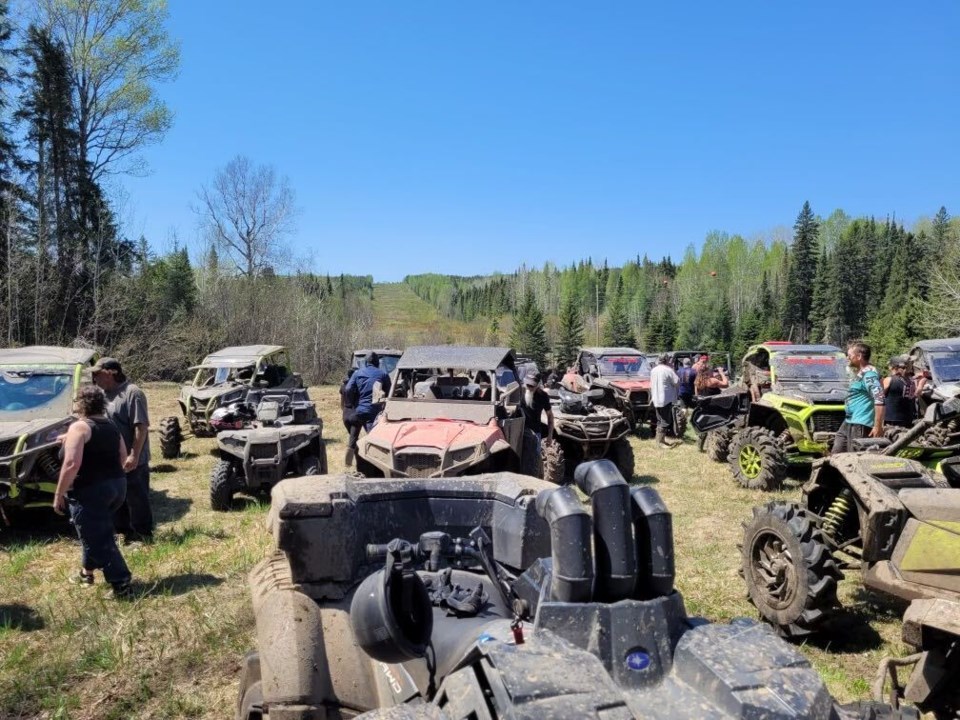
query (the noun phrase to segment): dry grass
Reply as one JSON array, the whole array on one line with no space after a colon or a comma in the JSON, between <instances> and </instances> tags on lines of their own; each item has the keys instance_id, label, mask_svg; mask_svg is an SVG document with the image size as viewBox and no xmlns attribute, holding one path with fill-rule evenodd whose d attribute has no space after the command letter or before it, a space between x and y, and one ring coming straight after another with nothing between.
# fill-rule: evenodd
<instances>
[{"instance_id":1,"label":"dry grass","mask_svg":"<svg viewBox=\"0 0 960 720\"><path fill-rule=\"evenodd\" d=\"M229 514L210 511L207 492L213 440L187 441L185 458L166 464L156 460L152 482L158 527L155 546L124 551L144 596L130 605L110 601L102 581L89 590L67 584L67 577L78 567L79 551L68 527L0 532L0 718L232 718L241 655L253 645L252 616L246 586L246 572L266 551L270 540L263 528L264 508L252 502ZM654 484L673 512L678 552L678 584L690 612L718 621L738 616L755 617L737 572L739 527L752 506L772 498L736 488L726 468L697 453L692 441L673 451L658 450L650 441L635 441L637 481ZM853 582L844 582L841 594L849 611L838 624L832 644L802 648L826 677L831 690L844 701L866 696L870 679L882 655L906 653L899 641L899 610L859 591ZM333 387L311 390L325 421L331 472L342 469L344 433ZM155 420L175 410L176 387L167 383L146 388ZM780 494L785 498L797 495L795 490Z\"/></svg>"}]
</instances>

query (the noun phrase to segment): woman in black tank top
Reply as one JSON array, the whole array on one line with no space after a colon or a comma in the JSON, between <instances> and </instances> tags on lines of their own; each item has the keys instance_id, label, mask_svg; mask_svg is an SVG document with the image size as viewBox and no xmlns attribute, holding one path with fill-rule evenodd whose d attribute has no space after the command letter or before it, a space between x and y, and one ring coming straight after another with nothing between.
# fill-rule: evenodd
<instances>
[{"instance_id":1,"label":"woman in black tank top","mask_svg":"<svg viewBox=\"0 0 960 720\"><path fill-rule=\"evenodd\" d=\"M82 545L81 570L70 581L92 586L94 569L101 569L107 582L113 586L115 598L128 598L132 596L131 575L116 543L113 525L114 512L122 505L126 492L126 480L122 463L127 454L125 444L116 426L105 417L106 401L102 390L95 386L84 386L79 392L73 409L78 418L63 437L62 465L53 503L54 510L61 515L68 508Z\"/></svg>"},{"instance_id":2,"label":"woman in black tank top","mask_svg":"<svg viewBox=\"0 0 960 720\"><path fill-rule=\"evenodd\" d=\"M911 426L916 418L916 394L912 379L903 375L907 360L901 356L890 358L889 367L889 376L882 381L885 393L884 407L885 405L884 420L885 425L905 427Z\"/></svg>"}]
</instances>

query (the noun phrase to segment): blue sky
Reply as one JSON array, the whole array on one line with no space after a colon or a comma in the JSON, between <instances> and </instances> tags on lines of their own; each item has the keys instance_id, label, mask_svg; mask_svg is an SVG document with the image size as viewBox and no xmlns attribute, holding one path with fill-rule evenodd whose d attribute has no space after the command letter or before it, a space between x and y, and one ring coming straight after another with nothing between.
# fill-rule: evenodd
<instances>
[{"instance_id":1,"label":"blue sky","mask_svg":"<svg viewBox=\"0 0 960 720\"><path fill-rule=\"evenodd\" d=\"M289 176L301 210L291 246L319 272L369 274L382 281L426 271L472 274L514 270L521 262L566 264L588 255L617 263L639 254L678 256L714 228L749 235L792 223L805 199L823 216L838 206L850 214L896 215L909 223L943 205L960 215L958 119L960 102L960 4L956 0L660 3L620 2L265 2L261 0L171 1L170 33L182 42L182 72L160 91L176 114L175 126L162 143L146 151L152 174L124 181L134 216L131 232L144 232L156 250L166 249L174 231L182 243L196 240L196 220L189 207L199 186L238 153Z\"/></svg>"}]
</instances>

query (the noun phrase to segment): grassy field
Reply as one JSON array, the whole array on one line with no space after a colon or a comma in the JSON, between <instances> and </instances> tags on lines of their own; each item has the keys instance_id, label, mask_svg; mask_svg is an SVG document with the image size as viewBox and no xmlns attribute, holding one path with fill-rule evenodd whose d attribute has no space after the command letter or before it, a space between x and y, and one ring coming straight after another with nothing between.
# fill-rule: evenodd
<instances>
[{"instance_id":1,"label":"grassy field","mask_svg":"<svg viewBox=\"0 0 960 720\"><path fill-rule=\"evenodd\" d=\"M154 460L152 482L158 541L150 547L123 549L143 597L127 605L110 600L100 574L93 589L70 585L66 578L78 568L79 550L69 528L34 525L31 531L0 529L0 718L66 718L108 720L126 718L232 718L241 656L253 643L253 620L246 585L247 570L266 553L270 541L264 529L265 507L240 501L233 513L212 513L207 494L213 440L188 440L183 458L168 464ZM678 583L690 613L721 622L737 616L756 617L737 572L739 527L752 506L775 497L738 489L726 468L698 453L692 439L673 451L658 450L651 441L634 440L637 473L631 482L654 484L673 512L678 555ZM847 609L823 641L802 648L826 679L832 692L844 701L866 696L878 661L886 654L907 654L899 639L901 610L859 590L854 582L844 581L840 593ZM342 470L344 436L333 387L311 390L325 421L331 472ZM168 383L146 387L154 420L175 411L176 388ZM777 495L786 498L797 495L795 487Z\"/></svg>"},{"instance_id":2,"label":"grassy field","mask_svg":"<svg viewBox=\"0 0 960 720\"><path fill-rule=\"evenodd\" d=\"M469 323L444 317L431 305L417 296L406 283L378 283L374 285L373 315L377 320L378 328L387 334L395 334L403 339L402 347L418 344L447 344L451 343L472 344L483 343L487 322L477 321Z\"/></svg>"}]
</instances>

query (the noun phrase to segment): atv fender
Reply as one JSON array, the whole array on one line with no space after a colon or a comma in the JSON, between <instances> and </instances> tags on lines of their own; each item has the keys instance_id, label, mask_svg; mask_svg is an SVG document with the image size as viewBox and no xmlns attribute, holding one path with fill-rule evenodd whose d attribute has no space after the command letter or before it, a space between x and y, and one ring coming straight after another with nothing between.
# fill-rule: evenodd
<instances>
[{"instance_id":1,"label":"atv fender","mask_svg":"<svg viewBox=\"0 0 960 720\"><path fill-rule=\"evenodd\" d=\"M297 589L291 580L289 567L283 554L276 553L254 567L250 574L256 623L264 704L295 706L308 718L310 709L320 713L325 706L372 707L378 703L373 691L375 684L369 674L370 665L356 643L350 626L348 600L321 606Z\"/></svg>"},{"instance_id":2,"label":"atv fender","mask_svg":"<svg viewBox=\"0 0 960 720\"><path fill-rule=\"evenodd\" d=\"M766 404L761 399L761 401L750 404L747 415L747 425L757 427L763 427L769 429L777 436L787 428L787 424L780 413L777 409Z\"/></svg>"},{"instance_id":3,"label":"atv fender","mask_svg":"<svg viewBox=\"0 0 960 720\"><path fill-rule=\"evenodd\" d=\"M904 616L903 631L904 642L920 650L922 654L904 690L904 696L907 701L922 706L949 683L955 683L957 679L951 676L955 669L947 659L946 653L950 646L960 640L960 602L941 599L922 599L912 601Z\"/></svg>"}]
</instances>

